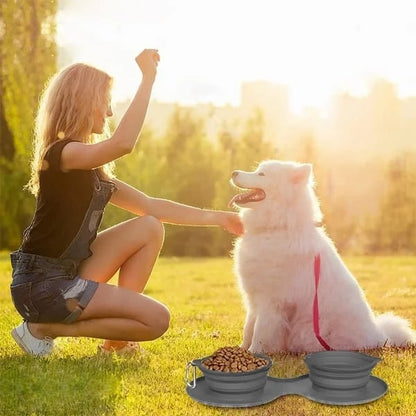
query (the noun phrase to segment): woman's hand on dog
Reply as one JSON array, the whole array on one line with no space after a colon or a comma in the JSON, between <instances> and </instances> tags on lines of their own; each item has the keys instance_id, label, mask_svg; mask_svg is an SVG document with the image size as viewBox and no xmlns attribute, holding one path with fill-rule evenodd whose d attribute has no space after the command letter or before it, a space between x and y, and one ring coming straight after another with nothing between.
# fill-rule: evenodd
<instances>
[{"instance_id":1,"label":"woman's hand on dog","mask_svg":"<svg viewBox=\"0 0 416 416\"><path fill-rule=\"evenodd\" d=\"M223 212L220 212L221 217L221 221L220 224L223 228L225 230L229 232L238 236L241 236L244 232L244 228L241 220L238 214L231 212L221 211Z\"/></svg>"}]
</instances>

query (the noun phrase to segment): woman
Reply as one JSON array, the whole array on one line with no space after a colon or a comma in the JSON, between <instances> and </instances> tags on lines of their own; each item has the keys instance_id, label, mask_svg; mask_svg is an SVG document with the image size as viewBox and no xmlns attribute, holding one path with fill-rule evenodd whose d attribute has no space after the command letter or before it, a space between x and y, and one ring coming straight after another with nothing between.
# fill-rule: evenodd
<instances>
[{"instance_id":1,"label":"woman","mask_svg":"<svg viewBox=\"0 0 416 416\"><path fill-rule=\"evenodd\" d=\"M32 223L25 232L21 248L11 254L13 273L11 291L13 302L25 321L12 330L12 335L21 348L29 354L41 356L51 354L55 337L64 336L101 338L105 340L100 350L104 352L135 350L136 342L158 338L167 330L169 323L169 311L163 304L142 294L163 243L164 233L162 222L187 225L217 225L236 235L242 234L242 225L237 215L231 212L200 209L167 200L150 197L112 176L111 165L113 161L133 150L143 125L160 57L157 50L147 49L137 56L136 61L142 73L142 81L129 107L113 135L105 140L97 141L94 137L103 133L106 126L106 118L112 115L110 96L112 80L106 73L87 65L77 64L68 67L53 77L43 94L37 117L34 155L31 178L28 187L37 198L37 205ZM108 202L134 213L137 217L96 234L104 208ZM119 271L118 286L106 284Z\"/></svg>"}]
</instances>

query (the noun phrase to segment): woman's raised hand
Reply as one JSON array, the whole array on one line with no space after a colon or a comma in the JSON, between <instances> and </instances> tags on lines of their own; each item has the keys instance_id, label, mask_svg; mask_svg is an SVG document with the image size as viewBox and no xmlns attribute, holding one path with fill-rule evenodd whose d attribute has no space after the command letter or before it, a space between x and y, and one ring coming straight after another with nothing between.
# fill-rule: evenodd
<instances>
[{"instance_id":1,"label":"woman's raised hand","mask_svg":"<svg viewBox=\"0 0 416 416\"><path fill-rule=\"evenodd\" d=\"M142 72L143 76L151 76L155 77L157 71L157 67L160 60L160 56L157 49L144 49L135 59L135 60L139 67Z\"/></svg>"}]
</instances>

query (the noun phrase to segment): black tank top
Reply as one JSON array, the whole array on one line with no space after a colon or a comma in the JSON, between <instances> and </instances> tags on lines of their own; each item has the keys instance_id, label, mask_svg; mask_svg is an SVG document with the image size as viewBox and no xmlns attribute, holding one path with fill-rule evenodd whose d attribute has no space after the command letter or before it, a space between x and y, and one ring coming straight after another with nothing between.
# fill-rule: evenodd
<instances>
[{"instance_id":1,"label":"black tank top","mask_svg":"<svg viewBox=\"0 0 416 416\"><path fill-rule=\"evenodd\" d=\"M31 225L24 232L21 251L49 257L59 257L69 245L76 235L81 225L93 194L94 179L92 170L71 170L67 172L63 172L60 167L61 153L65 145L74 140L64 139L56 142L46 152L39 178L39 190L36 203L36 208Z\"/></svg>"}]
</instances>

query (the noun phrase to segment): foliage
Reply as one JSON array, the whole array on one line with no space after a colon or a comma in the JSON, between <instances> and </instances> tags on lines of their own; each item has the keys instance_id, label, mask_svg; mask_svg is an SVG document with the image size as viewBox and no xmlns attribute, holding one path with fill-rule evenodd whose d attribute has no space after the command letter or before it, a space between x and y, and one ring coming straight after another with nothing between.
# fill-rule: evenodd
<instances>
[{"instance_id":1,"label":"foliage","mask_svg":"<svg viewBox=\"0 0 416 416\"><path fill-rule=\"evenodd\" d=\"M139 141L132 153L118 160L116 164L115 175L121 180L149 195L158 195L157 189L159 181L158 174L161 157L160 143L155 140L150 130L144 129L141 134ZM104 229L133 217L134 215L111 205L108 205L105 212L102 227Z\"/></svg>"},{"instance_id":2,"label":"foliage","mask_svg":"<svg viewBox=\"0 0 416 416\"><path fill-rule=\"evenodd\" d=\"M232 169L247 170L251 170L255 168L258 163L265 159L272 159L276 157L276 151L271 142L266 141L264 138L264 117L261 109L255 110L253 115L246 120L245 129L240 140L236 140L232 143L235 147L234 153L236 156L234 161L235 165Z\"/></svg>"},{"instance_id":3,"label":"foliage","mask_svg":"<svg viewBox=\"0 0 416 416\"><path fill-rule=\"evenodd\" d=\"M416 252L416 154L409 152L392 159L388 165L386 187L380 206L380 210L378 214L369 224L367 235L368 237L368 250L371 252Z\"/></svg>"},{"instance_id":4,"label":"foliage","mask_svg":"<svg viewBox=\"0 0 416 416\"><path fill-rule=\"evenodd\" d=\"M24 355L10 336L11 329L21 321L10 300L8 283L10 272L10 265L5 255L0 260L0 395L1 416L25 416L29 415L50 416L128 416L155 415L159 416L266 415L308 415L325 416L349 415L408 416L415 415L416 353L415 348L371 350L367 353L383 358L373 371L374 375L386 381L390 388L385 397L367 405L341 407L321 405L297 396L286 396L263 406L246 409L221 409L202 405L189 398L186 393L184 380L186 363L193 359L205 356L226 345L238 345L241 341L244 318L244 310L232 270L232 260L224 258L197 259L185 258L160 258L144 293L168 305L171 312L171 327L161 339L142 344L147 353L130 357L104 357L96 355L98 340L83 338L62 338L57 340L57 349L50 358L38 359ZM409 319L415 328L416 324L415 292L416 280L415 272L416 257L347 257L346 261L365 291L370 303L378 313L398 308L401 315ZM301 355L277 354L270 372L273 377L294 377L308 372Z\"/></svg>"},{"instance_id":5,"label":"foliage","mask_svg":"<svg viewBox=\"0 0 416 416\"><path fill-rule=\"evenodd\" d=\"M58 2L49 0L29 1L2 0L0 7L0 102L0 151L0 216L2 220L2 231L0 235L0 247L16 247L20 242L22 230L29 222L33 212L34 204L33 198L21 191L28 179L31 154L31 142L34 116L37 106L38 98L45 81L56 71L55 16Z\"/></svg>"},{"instance_id":6,"label":"foliage","mask_svg":"<svg viewBox=\"0 0 416 416\"><path fill-rule=\"evenodd\" d=\"M215 165L213 148L204 136L204 127L202 121L193 119L187 110L177 108L171 119L164 142L164 151L159 172L160 186L160 195L164 198L175 200L182 203L203 208L211 208L215 193L215 183L219 173ZM212 246L212 235L211 230L197 229L190 229L186 227L167 227L164 253L171 255L210 255Z\"/></svg>"},{"instance_id":7,"label":"foliage","mask_svg":"<svg viewBox=\"0 0 416 416\"><path fill-rule=\"evenodd\" d=\"M343 192L354 190L354 179L359 181L367 172L364 167L359 173L352 163L355 155L343 157L342 150L336 149L336 155L328 156L317 144L314 128L283 138L279 137L272 143L265 139L265 124L262 112L258 109L251 112L250 118L237 121L238 129L223 126L222 131L211 142L206 138L204 120L195 118L191 110L177 106L169 122L167 132L161 138L145 128L133 153L117 161L117 175L123 180L150 195L206 208L227 209L227 203L235 191L228 183L233 169L250 170L261 160L274 158L291 159L314 164L317 192L324 214L325 226L341 252L354 246L358 252L381 253L416 252L416 156L405 150L395 158L390 156L389 169L382 171L382 163L378 161L372 177L380 176L385 188L379 204L378 194L370 214L361 212L358 197L370 200L374 196L354 194L351 198ZM0 216L1 220L0 249L14 249L20 244L23 231L30 223L35 203L33 197L21 190L29 177L33 120L38 98L45 82L56 69L55 16L58 2L53 0L28 1L4 0L0 3ZM232 248L232 236L217 228L204 229L168 225L163 253L167 255L184 255L213 256L227 254ZM107 227L131 217L131 214L110 206L106 211L102 227ZM293 153L280 150L276 146L295 148ZM341 176L352 176L344 182L340 184ZM355 203L357 212L351 213L351 206Z\"/></svg>"}]
</instances>

